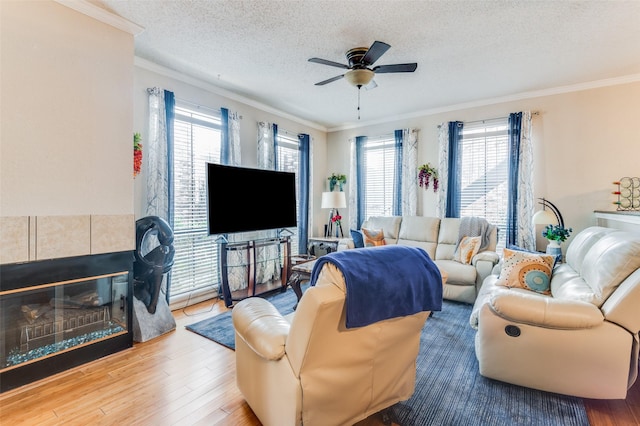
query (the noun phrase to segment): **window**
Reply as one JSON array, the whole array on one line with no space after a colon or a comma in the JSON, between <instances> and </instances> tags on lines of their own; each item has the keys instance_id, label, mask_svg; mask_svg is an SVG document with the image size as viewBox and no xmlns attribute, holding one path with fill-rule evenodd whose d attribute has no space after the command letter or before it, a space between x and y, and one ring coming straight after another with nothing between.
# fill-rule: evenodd
<instances>
[{"instance_id":1,"label":"window","mask_svg":"<svg viewBox=\"0 0 640 426\"><path fill-rule=\"evenodd\" d=\"M383 136L385 137L369 138L362 144L358 165L360 178L359 187L360 206L362 210L359 215L364 221L371 216L389 216L397 214L397 196L399 189L397 182L399 178L396 174L397 155L402 150L397 150L394 135Z\"/></svg>"},{"instance_id":2,"label":"window","mask_svg":"<svg viewBox=\"0 0 640 426\"><path fill-rule=\"evenodd\" d=\"M221 128L220 114L213 111L204 113L199 109L195 111L177 101L175 109L173 150L173 219L175 255L171 275L170 297L172 303L181 303L188 299L191 304L217 295L218 279L218 246L214 239L208 235L207 222L207 205L206 170L205 166L206 162L220 163Z\"/></svg>"},{"instance_id":3,"label":"window","mask_svg":"<svg viewBox=\"0 0 640 426\"><path fill-rule=\"evenodd\" d=\"M509 150L508 127L508 118L495 120L469 123L464 123L460 148L460 179L461 189L460 216L478 216L483 217L499 228L498 250L504 248L506 233L508 197L508 160Z\"/></svg>"},{"instance_id":4,"label":"window","mask_svg":"<svg viewBox=\"0 0 640 426\"><path fill-rule=\"evenodd\" d=\"M297 136L292 137L285 131L279 129L278 134L276 147L277 165L277 170L282 171L295 173L296 189L296 197L297 221L300 227L301 221L301 216L300 203L301 195L299 173L300 175L299 158L299 144ZM288 228L293 234L291 237L291 253L295 254L299 253L298 242L298 228Z\"/></svg>"}]
</instances>

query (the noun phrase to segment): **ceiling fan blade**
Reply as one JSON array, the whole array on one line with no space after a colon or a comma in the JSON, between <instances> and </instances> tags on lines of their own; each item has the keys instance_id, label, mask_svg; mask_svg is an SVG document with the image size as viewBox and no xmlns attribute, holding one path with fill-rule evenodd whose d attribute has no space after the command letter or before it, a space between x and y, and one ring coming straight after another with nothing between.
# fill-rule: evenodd
<instances>
[{"instance_id":1,"label":"ceiling fan blade","mask_svg":"<svg viewBox=\"0 0 640 426\"><path fill-rule=\"evenodd\" d=\"M365 86L363 87L367 90L372 90L379 86L377 84L375 81L376 80L371 80L371 82Z\"/></svg>"},{"instance_id":2,"label":"ceiling fan blade","mask_svg":"<svg viewBox=\"0 0 640 426\"><path fill-rule=\"evenodd\" d=\"M371 70L377 74L386 73L414 72L417 68L417 63L405 63L407 64L402 64L384 65L375 67Z\"/></svg>"},{"instance_id":3,"label":"ceiling fan blade","mask_svg":"<svg viewBox=\"0 0 640 426\"><path fill-rule=\"evenodd\" d=\"M311 58L307 61L311 62L326 65L332 66L340 68L349 69L349 66L344 64L339 63L323 59L314 57L315 58Z\"/></svg>"},{"instance_id":4,"label":"ceiling fan blade","mask_svg":"<svg viewBox=\"0 0 640 426\"><path fill-rule=\"evenodd\" d=\"M321 86L343 78L344 77L344 73L343 75L339 75L329 79L316 83L314 84L317 86Z\"/></svg>"},{"instance_id":5,"label":"ceiling fan blade","mask_svg":"<svg viewBox=\"0 0 640 426\"><path fill-rule=\"evenodd\" d=\"M374 41L374 42L368 50L364 57L363 57L362 61L365 65L369 66L376 62L391 46L383 42L378 41Z\"/></svg>"}]
</instances>

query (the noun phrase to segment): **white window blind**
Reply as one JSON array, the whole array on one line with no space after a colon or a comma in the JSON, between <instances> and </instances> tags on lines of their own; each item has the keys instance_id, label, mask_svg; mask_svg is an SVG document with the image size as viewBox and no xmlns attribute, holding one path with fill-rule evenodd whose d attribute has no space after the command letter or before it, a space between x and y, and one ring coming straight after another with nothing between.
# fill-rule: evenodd
<instances>
[{"instance_id":1,"label":"white window blind","mask_svg":"<svg viewBox=\"0 0 640 426\"><path fill-rule=\"evenodd\" d=\"M483 217L499 228L499 249L504 248L506 232L508 197L508 155L509 151L508 130L508 118L480 122L464 123L462 137L460 153L461 157L461 216L476 216Z\"/></svg>"},{"instance_id":2,"label":"white window blind","mask_svg":"<svg viewBox=\"0 0 640 426\"><path fill-rule=\"evenodd\" d=\"M364 220L371 216L389 216L393 215L394 192L396 151L395 146L395 139L393 135L376 138L368 138L363 147L363 164L358 166L363 168L364 181L361 185L360 190L364 191L364 211L362 215Z\"/></svg>"},{"instance_id":3,"label":"white window blind","mask_svg":"<svg viewBox=\"0 0 640 426\"><path fill-rule=\"evenodd\" d=\"M220 115L213 111L205 113L200 110L196 111L186 106L182 105L178 101L175 109L173 155L174 245L176 251L171 276L170 303L175 304L187 300L194 303L209 297L217 297L218 279L218 246L214 239L208 235L207 222L207 197L206 162L220 163Z\"/></svg>"},{"instance_id":4,"label":"white window blind","mask_svg":"<svg viewBox=\"0 0 640 426\"><path fill-rule=\"evenodd\" d=\"M293 137L285 131L279 130L277 144L277 162L279 171L291 172L295 173L296 199L297 223L300 224L300 210L299 206L300 198L299 167L299 142L297 136ZM291 237L291 254L299 254L298 241L298 228L288 228L293 234Z\"/></svg>"}]
</instances>

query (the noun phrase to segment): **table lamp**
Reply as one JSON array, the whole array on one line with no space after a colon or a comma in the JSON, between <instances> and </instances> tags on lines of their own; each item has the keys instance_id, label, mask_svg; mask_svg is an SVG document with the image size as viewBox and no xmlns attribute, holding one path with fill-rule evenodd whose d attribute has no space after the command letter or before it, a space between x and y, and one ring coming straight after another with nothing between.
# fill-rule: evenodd
<instances>
[{"instance_id":1,"label":"table lamp","mask_svg":"<svg viewBox=\"0 0 640 426\"><path fill-rule=\"evenodd\" d=\"M338 208L346 208L346 198L344 192L322 192L321 208L326 209L331 209L328 222L325 233L325 237L330 237L333 232L333 217L339 215ZM336 237L343 236L342 227L341 222L338 222L335 232Z\"/></svg>"},{"instance_id":2,"label":"table lamp","mask_svg":"<svg viewBox=\"0 0 640 426\"><path fill-rule=\"evenodd\" d=\"M535 213L532 219L534 224L539 225L559 225L564 228L564 222L562 216L556 206L552 203L544 198L539 198L539 204L543 205L543 209ZM547 206L550 210L545 210Z\"/></svg>"}]
</instances>

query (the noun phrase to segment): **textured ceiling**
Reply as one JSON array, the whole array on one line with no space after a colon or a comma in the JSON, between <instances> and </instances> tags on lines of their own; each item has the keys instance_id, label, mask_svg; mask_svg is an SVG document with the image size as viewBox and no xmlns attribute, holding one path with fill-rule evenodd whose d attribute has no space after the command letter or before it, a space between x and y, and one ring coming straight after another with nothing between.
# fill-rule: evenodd
<instances>
[{"instance_id":1,"label":"textured ceiling","mask_svg":"<svg viewBox=\"0 0 640 426\"><path fill-rule=\"evenodd\" d=\"M136 56L199 79L329 129L343 128L423 112L443 110L454 105L474 103L536 91L615 78L640 79L640 1L356 1L352 1L126 0L95 0L108 10L145 28L135 39ZM370 45L377 39L392 46L374 65L418 62L416 73L376 75L377 89L361 91L361 121L357 117L357 89L343 79L320 87L315 83L343 73L342 69L308 62L312 56L346 64L345 53L350 48Z\"/></svg>"}]
</instances>

